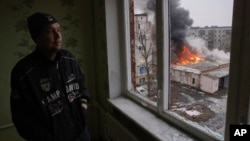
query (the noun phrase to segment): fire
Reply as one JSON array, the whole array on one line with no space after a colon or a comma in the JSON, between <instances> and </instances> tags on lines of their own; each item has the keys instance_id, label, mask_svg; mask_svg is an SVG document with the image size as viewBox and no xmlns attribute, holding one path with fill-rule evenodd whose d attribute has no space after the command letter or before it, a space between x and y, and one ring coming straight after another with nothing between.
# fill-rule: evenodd
<instances>
[{"instance_id":1,"label":"fire","mask_svg":"<svg viewBox=\"0 0 250 141\"><path fill-rule=\"evenodd\" d=\"M184 45L181 50L177 55L179 59L179 62L176 63L176 65L180 65L191 64L195 64L199 62L204 60L203 56L202 56L197 53L191 52L189 48L185 45Z\"/></svg>"}]
</instances>

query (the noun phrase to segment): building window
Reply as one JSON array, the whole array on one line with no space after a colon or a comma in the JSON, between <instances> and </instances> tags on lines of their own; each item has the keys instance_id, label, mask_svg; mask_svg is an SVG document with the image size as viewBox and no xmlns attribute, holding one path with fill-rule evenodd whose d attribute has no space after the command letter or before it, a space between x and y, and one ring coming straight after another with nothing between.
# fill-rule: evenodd
<instances>
[{"instance_id":1,"label":"building window","mask_svg":"<svg viewBox=\"0 0 250 141\"><path fill-rule=\"evenodd\" d=\"M145 66L141 67L140 68L140 74L146 73L147 71Z\"/></svg>"},{"instance_id":2,"label":"building window","mask_svg":"<svg viewBox=\"0 0 250 141\"><path fill-rule=\"evenodd\" d=\"M144 29L144 25L145 24L142 23L138 24L138 29Z\"/></svg>"},{"instance_id":3,"label":"building window","mask_svg":"<svg viewBox=\"0 0 250 141\"><path fill-rule=\"evenodd\" d=\"M138 47L139 51L145 51L145 47L144 46L140 46Z\"/></svg>"},{"instance_id":4,"label":"building window","mask_svg":"<svg viewBox=\"0 0 250 141\"><path fill-rule=\"evenodd\" d=\"M146 78L140 78L139 81L140 84L144 84L146 81L145 82Z\"/></svg>"},{"instance_id":5,"label":"building window","mask_svg":"<svg viewBox=\"0 0 250 141\"><path fill-rule=\"evenodd\" d=\"M144 33L139 33L137 34L138 40L138 41L142 42L147 39L144 37L146 37Z\"/></svg>"},{"instance_id":6,"label":"building window","mask_svg":"<svg viewBox=\"0 0 250 141\"><path fill-rule=\"evenodd\" d=\"M200 36L204 36L205 34L205 30L200 30L199 33Z\"/></svg>"},{"instance_id":7,"label":"building window","mask_svg":"<svg viewBox=\"0 0 250 141\"><path fill-rule=\"evenodd\" d=\"M192 84L195 84L195 78L192 78Z\"/></svg>"},{"instance_id":8,"label":"building window","mask_svg":"<svg viewBox=\"0 0 250 141\"><path fill-rule=\"evenodd\" d=\"M159 111L159 115L164 117L169 116L178 116L177 119L193 128L202 134L206 134L207 136L211 136L216 139L224 137L226 105L227 94L227 89L221 90L216 84L219 77L227 77L229 69L230 60L224 60L209 47L205 44L201 38L186 38L186 32L188 28L192 26L192 20L188 14L181 21L178 16L182 12L187 12L184 8L180 6L180 1L171 0L167 1L163 0L129 0L129 4L127 3L130 7L126 7L128 17L127 20L130 41L127 44L128 55L127 64L130 69L128 73L128 83L129 97L137 97L133 94L138 92L137 87L143 83L143 87L147 89L147 93L143 99L145 102L154 103L150 108L156 111ZM137 59L143 57L144 62L144 67L140 67L139 71L135 68L140 65ZM206 31L208 27L204 30L199 30L199 35L206 36ZM143 28L134 28L142 22L146 23ZM141 73L145 73L145 78L141 78ZM219 99L219 95L223 96L223 100ZM143 13L144 18L139 18L136 16L142 16ZM202 44L192 44L198 41ZM217 99L211 95L218 95ZM183 26L176 26L181 23ZM198 130L194 125L199 126ZM224 76L217 76L222 74L222 71ZM212 29L209 35L213 33ZM214 108L219 105L220 108ZM157 8L161 9L156 12ZM224 120L218 120L219 118ZM142 47L144 47L142 52Z\"/></svg>"}]
</instances>

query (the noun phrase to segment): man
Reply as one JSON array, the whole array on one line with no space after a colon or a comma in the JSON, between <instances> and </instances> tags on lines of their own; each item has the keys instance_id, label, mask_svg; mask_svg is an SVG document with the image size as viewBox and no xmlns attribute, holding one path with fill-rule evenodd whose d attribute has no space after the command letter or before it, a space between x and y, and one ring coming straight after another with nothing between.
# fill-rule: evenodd
<instances>
[{"instance_id":1,"label":"man","mask_svg":"<svg viewBox=\"0 0 250 141\"><path fill-rule=\"evenodd\" d=\"M87 104L89 97L85 84L85 79L73 55L65 50L61 49L62 37L60 30L60 25L56 19L51 15L37 12L28 17L27 21L30 34L36 45L36 49L17 63L13 69L11 75L11 107L12 119L15 126L20 135L25 139L29 141L88 141L90 140L85 121L85 115L87 108Z\"/></svg>"}]
</instances>

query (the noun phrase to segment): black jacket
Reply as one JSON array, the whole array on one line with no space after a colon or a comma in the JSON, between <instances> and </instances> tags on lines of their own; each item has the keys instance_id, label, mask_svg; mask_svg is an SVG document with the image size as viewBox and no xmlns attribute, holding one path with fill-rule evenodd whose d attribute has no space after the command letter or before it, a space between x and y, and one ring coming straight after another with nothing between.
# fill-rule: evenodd
<instances>
[{"instance_id":1,"label":"black jacket","mask_svg":"<svg viewBox=\"0 0 250 141\"><path fill-rule=\"evenodd\" d=\"M44 58L38 50L36 50L18 62L12 71L11 78L11 107L12 119L20 135L25 139L29 141L73 141L85 130L85 109L81 107L81 99L89 99L89 96L85 86L85 79L78 66L75 59L72 54L65 50L60 50L57 54L55 61L51 61Z\"/></svg>"}]
</instances>

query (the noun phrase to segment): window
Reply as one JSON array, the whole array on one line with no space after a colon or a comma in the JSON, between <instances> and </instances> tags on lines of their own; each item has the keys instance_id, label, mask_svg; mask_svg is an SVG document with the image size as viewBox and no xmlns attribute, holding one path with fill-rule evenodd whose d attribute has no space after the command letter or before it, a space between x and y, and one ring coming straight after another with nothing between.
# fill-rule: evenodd
<instances>
[{"instance_id":1,"label":"window","mask_svg":"<svg viewBox=\"0 0 250 141\"><path fill-rule=\"evenodd\" d=\"M128 73L127 84L129 92L128 96L132 97L139 102L142 101L155 104L147 107L153 110L158 111L160 115L167 119L173 119L177 122L181 121L184 125L188 125L187 129L191 128L198 132L202 136L206 136L218 139L223 140L225 127L227 96L227 87L219 87L218 82L222 77L228 77L230 60L228 55L231 53L226 54L224 50L212 44L207 40L208 36L216 41L217 37L213 32L215 27L198 27L194 29L199 31L199 37L191 37L187 36L187 30L192 30L192 19L190 18L186 9L180 6L180 1L171 0L167 1L161 0L129 0L129 4L125 2L125 10L130 17L126 19L129 35L127 45L127 67ZM147 90L142 99L138 96L138 87L142 87ZM229 84L227 78L220 86ZM217 51L225 55L226 59L216 53ZM142 66L141 61L136 60L143 60L143 66L138 70L136 66ZM156 8L163 9L156 12ZM142 21L144 26L140 29ZM146 73L144 77L141 76L142 73ZM189 31L190 34L195 31ZM180 19L180 15L184 16Z\"/></svg>"},{"instance_id":2,"label":"window","mask_svg":"<svg viewBox=\"0 0 250 141\"><path fill-rule=\"evenodd\" d=\"M205 34L205 30L200 30L199 33L200 36L204 36Z\"/></svg>"},{"instance_id":3,"label":"window","mask_svg":"<svg viewBox=\"0 0 250 141\"><path fill-rule=\"evenodd\" d=\"M140 78L139 81L140 84L144 84L145 82L145 78Z\"/></svg>"},{"instance_id":4,"label":"window","mask_svg":"<svg viewBox=\"0 0 250 141\"><path fill-rule=\"evenodd\" d=\"M140 46L138 47L139 51L145 51L145 47L144 46Z\"/></svg>"},{"instance_id":5,"label":"window","mask_svg":"<svg viewBox=\"0 0 250 141\"><path fill-rule=\"evenodd\" d=\"M138 29L144 29L144 24L143 23L139 23L138 25Z\"/></svg>"},{"instance_id":6,"label":"window","mask_svg":"<svg viewBox=\"0 0 250 141\"><path fill-rule=\"evenodd\" d=\"M132 52L130 47L131 46L130 37L135 34L131 34L130 29L133 24L130 25L129 20L129 1L124 1L108 0L106 5L107 17L106 21L107 30L108 52L109 71L110 95L111 100L125 94L125 90L129 90L129 94L127 95L140 102L146 107L156 111L154 114L158 112L158 115L173 123L180 128L204 140L215 140L214 138L222 141L225 136L225 140L229 140L229 130L230 124L249 124L249 104L250 106L249 97L249 77L250 73L249 54L250 50L249 46L250 44L248 35L250 12L250 4L248 0L234 1L234 17L232 29L227 29L232 35L232 47L228 49L231 51L230 66L230 75L228 76L217 78L210 75L202 75L206 83L214 81L218 82L222 78L224 78L224 82L231 82L227 85L228 93L227 109L226 118L226 124L225 135L220 134L216 137L213 136L210 128L206 128L206 131L196 124L192 125L181 120L184 120L178 116L169 114L171 112L165 112L169 107L169 99L168 86L164 84L169 84L169 77L174 77L177 72L173 72L169 67L169 55L162 55L165 54L169 54L168 49L162 48L160 46L167 46L169 41L167 27L169 27L168 22L168 18L164 19L159 18L168 16L168 1L162 0L156 0L157 17L157 29L156 27L157 35L157 42L157 66L157 83L158 95L162 97L157 97L157 102L152 102L152 100L139 98L133 95L133 88L137 87L133 85L135 81L132 72L126 70L132 70L131 60L133 57L129 54ZM210 49L214 49L214 39L209 43ZM119 27L125 20L124 28ZM125 17L120 23L119 17ZM198 38L198 28L195 32ZM201 83L196 77L196 83ZM163 71L169 69L170 73ZM214 3L218 5L219 0ZM123 41L120 37L125 37ZM120 57L124 55L125 59ZM116 5L120 5L117 9ZM214 31L216 35L216 31L214 27ZM205 95L204 93L200 93L201 95ZM231 3L227 2L225 5ZM127 79L124 80L125 75ZM229 47L231 46L229 42Z\"/></svg>"},{"instance_id":7,"label":"window","mask_svg":"<svg viewBox=\"0 0 250 141\"><path fill-rule=\"evenodd\" d=\"M145 71L147 71L145 66L141 66L143 67L140 67L140 73L142 74L147 72Z\"/></svg>"}]
</instances>

